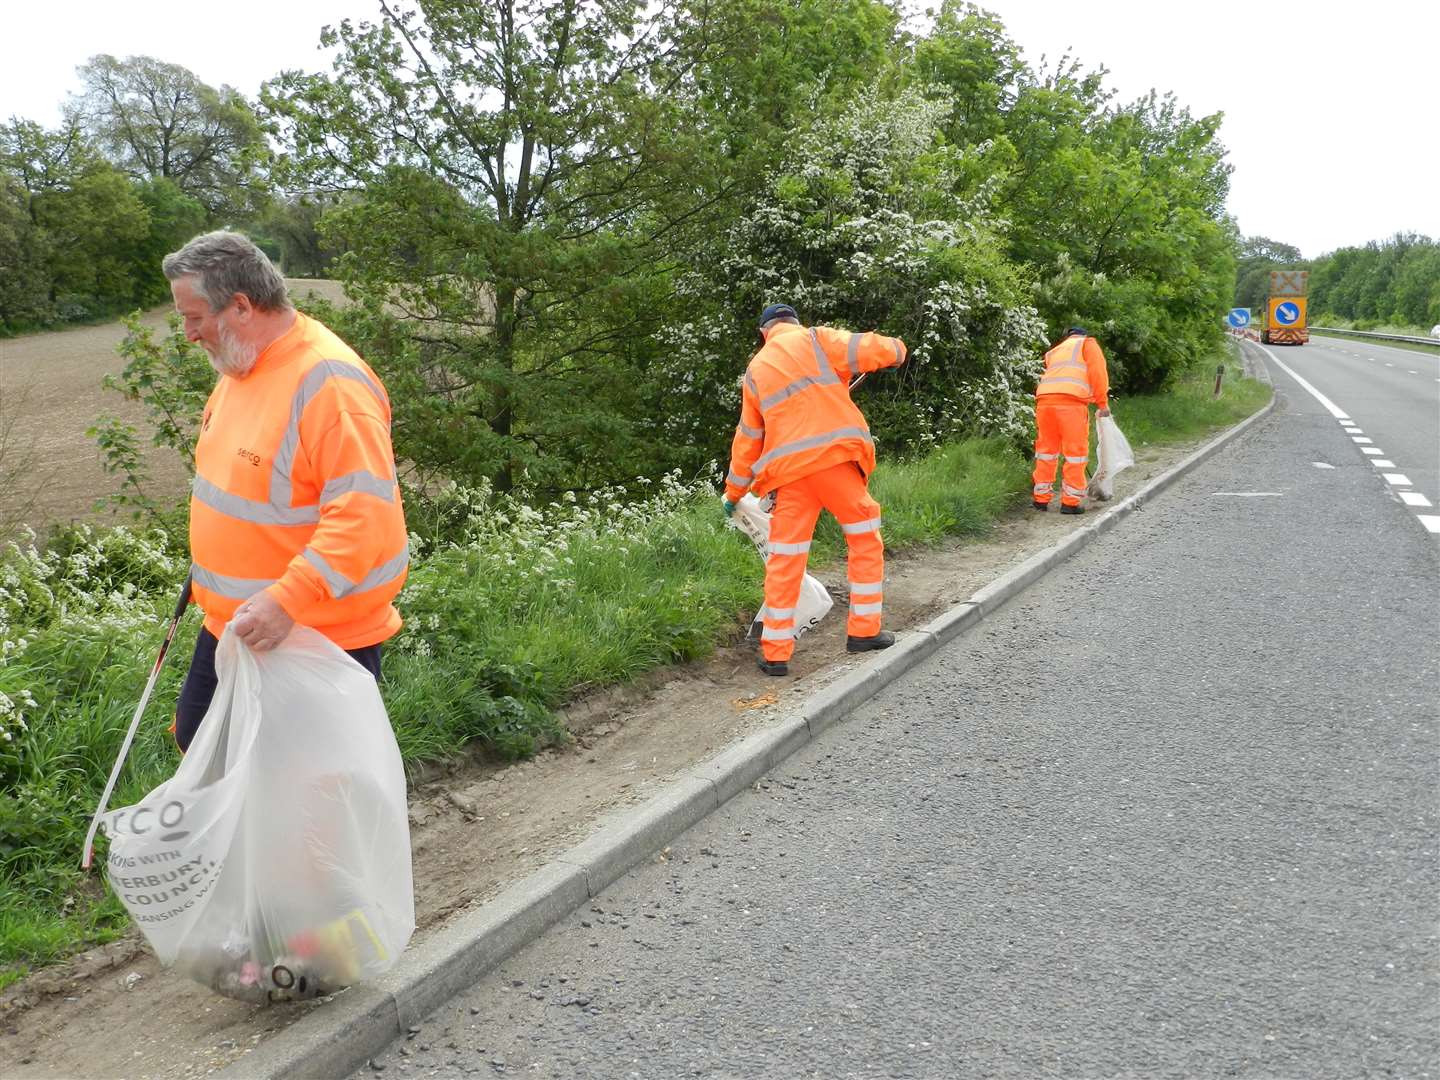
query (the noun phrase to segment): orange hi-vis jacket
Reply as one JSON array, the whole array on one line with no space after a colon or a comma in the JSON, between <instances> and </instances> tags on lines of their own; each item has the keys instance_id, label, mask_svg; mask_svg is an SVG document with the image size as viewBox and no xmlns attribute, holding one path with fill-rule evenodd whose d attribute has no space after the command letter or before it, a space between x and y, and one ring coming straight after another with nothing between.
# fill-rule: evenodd
<instances>
[{"instance_id":1,"label":"orange hi-vis jacket","mask_svg":"<svg viewBox=\"0 0 1440 1080\"><path fill-rule=\"evenodd\" d=\"M1062 395L1076 398L1083 402L1094 402L1101 410L1108 407L1108 376L1105 358L1099 344L1091 337L1077 334L1067 338L1051 349L1044 356L1045 371L1037 386L1036 398L1047 395Z\"/></svg>"},{"instance_id":2,"label":"orange hi-vis jacket","mask_svg":"<svg viewBox=\"0 0 1440 1080\"><path fill-rule=\"evenodd\" d=\"M392 602L404 582L408 564L408 542L390 439L391 414L387 395L371 369L341 340L321 324L297 312L295 324L261 353L252 371L243 378L222 376L207 402L195 454L196 471L190 507L193 598L205 614L205 627L218 638L241 602L264 589L297 621L322 633L343 649L363 648L391 637L402 624Z\"/></svg>"},{"instance_id":3,"label":"orange hi-vis jacket","mask_svg":"<svg viewBox=\"0 0 1440 1080\"><path fill-rule=\"evenodd\" d=\"M906 349L902 341L873 333L851 333L826 327L809 328L784 322L771 329L765 344L749 363L743 382L741 417L733 441L725 498L735 503L749 490L763 496L787 483L846 461L855 461L867 477L875 466L874 446L866 421L849 396L849 381L859 374L899 365L905 361Z\"/></svg>"}]
</instances>

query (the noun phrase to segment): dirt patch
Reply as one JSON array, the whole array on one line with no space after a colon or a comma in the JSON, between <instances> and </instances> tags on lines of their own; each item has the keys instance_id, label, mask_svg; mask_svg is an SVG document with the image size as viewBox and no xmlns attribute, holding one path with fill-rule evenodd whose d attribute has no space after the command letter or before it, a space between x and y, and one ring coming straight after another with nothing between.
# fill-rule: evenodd
<instances>
[{"instance_id":1,"label":"dirt patch","mask_svg":"<svg viewBox=\"0 0 1440 1080\"><path fill-rule=\"evenodd\" d=\"M419 943L458 911L483 902L583 839L604 812L648 797L676 773L711 756L740 737L770 724L800 700L853 665L843 650L843 594L834 612L799 645L790 678L771 679L757 673L750 645L725 647L707 661L654 673L636 686L593 695L566 710L573 743L510 768L459 761L414 785L410 797ZM0 1000L0 1056L6 1077L195 1077L214 1071L318 1005L258 1008L225 1000L182 978L165 974L139 939L128 938L20 982ZM899 630L924 623L1087 520L1061 516L1017 510L999 521L988 537L891 558L887 567L886 624ZM1117 498L1125 497L1194 448L1137 448L1138 465L1119 478ZM831 587L844 582L843 568L827 567L816 572Z\"/></svg>"},{"instance_id":2,"label":"dirt patch","mask_svg":"<svg viewBox=\"0 0 1440 1080\"><path fill-rule=\"evenodd\" d=\"M101 325L28 335L0 341L0 429L6 433L0 444L0 491L16 501L0 515L0 525L27 523L41 534L54 525L75 521L114 523L127 520L126 514L96 505L120 488L120 478L105 473L97 444L84 433L104 413L137 425L147 448L149 435L144 408L102 388L102 378L108 373L119 375L125 363L116 351L126 332L119 321ZM189 487L189 476L178 455L150 447L145 459L151 475L150 494L161 501L180 497ZM315 279L286 279L295 300L312 293L334 302L344 302L339 282ZM166 328L167 304L144 314L143 324L159 334ZM12 487L3 483L6 467L23 469L23 482Z\"/></svg>"}]
</instances>

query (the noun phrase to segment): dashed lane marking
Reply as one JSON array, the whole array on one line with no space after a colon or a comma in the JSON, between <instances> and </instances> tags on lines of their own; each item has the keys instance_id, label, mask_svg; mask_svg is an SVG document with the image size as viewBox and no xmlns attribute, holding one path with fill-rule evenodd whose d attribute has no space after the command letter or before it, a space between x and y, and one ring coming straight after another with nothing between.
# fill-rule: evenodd
<instances>
[{"instance_id":1,"label":"dashed lane marking","mask_svg":"<svg viewBox=\"0 0 1440 1080\"><path fill-rule=\"evenodd\" d=\"M1342 429L1377 468L1395 468L1395 462L1381 456L1383 450L1373 446L1373 439L1363 435L1354 420L1325 395L1277 357L1270 349L1257 346L1270 360L1316 399L1341 425ZM1411 491L1396 492L1405 505L1412 507L1428 507L1432 505L1425 495ZM1431 534L1440 534L1440 516L1417 514L1417 519ZM1404 473L1382 473L1385 480L1393 487L1413 487L1412 482ZM1281 494L1277 492L1216 492L1215 495L1252 496ZM1328 467L1319 462L1311 462L1318 468ZM1387 362L1386 367L1395 367Z\"/></svg>"}]
</instances>

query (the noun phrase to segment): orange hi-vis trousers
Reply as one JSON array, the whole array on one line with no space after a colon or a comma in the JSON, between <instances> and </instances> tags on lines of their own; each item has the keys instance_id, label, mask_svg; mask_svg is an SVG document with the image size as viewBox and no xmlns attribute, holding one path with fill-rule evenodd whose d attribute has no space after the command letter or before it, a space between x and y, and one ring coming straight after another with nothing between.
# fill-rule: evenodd
<instances>
[{"instance_id":1,"label":"orange hi-vis trousers","mask_svg":"<svg viewBox=\"0 0 1440 1080\"><path fill-rule=\"evenodd\" d=\"M840 523L848 548L849 609L847 631L850 636L869 637L880 632L883 596L884 550L880 533L881 507L868 493L865 478L858 465L848 460L778 487L771 520L769 549L765 577L765 606L762 611L761 651L768 661L788 661L794 652L795 614L816 523L822 509L829 511Z\"/></svg>"},{"instance_id":2,"label":"orange hi-vis trousers","mask_svg":"<svg viewBox=\"0 0 1440 1080\"><path fill-rule=\"evenodd\" d=\"M1035 457L1033 498L1035 502L1048 504L1052 497L1058 457L1064 456L1061 499L1063 505L1077 506L1086 492L1086 467L1088 460L1089 408L1087 403L1069 395L1049 394L1036 398L1037 439L1035 445Z\"/></svg>"}]
</instances>

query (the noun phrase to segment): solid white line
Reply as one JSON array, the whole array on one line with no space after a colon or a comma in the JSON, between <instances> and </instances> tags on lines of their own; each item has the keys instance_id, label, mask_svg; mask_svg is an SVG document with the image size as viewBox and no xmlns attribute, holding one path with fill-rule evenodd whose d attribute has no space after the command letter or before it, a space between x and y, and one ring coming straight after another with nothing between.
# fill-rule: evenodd
<instances>
[{"instance_id":1,"label":"solid white line","mask_svg":"<svg viewBox=\"0 0 1440 1080\"><path fill-rule=\"evenodd\" d=\"M1412 506L1431 507L1433 504L1422 494L1415 492L1404 491L1397 494L1406 505Z\"/></svg>"},{"instance_id":2,"label":"solid white line","mask_svg":"<svg viewBox=\"0 0 1440 1080\"><path fill-rule=\"evenodd\" d=\"M1411 486L1411 482L1408 477L1403 474L1397 473L1387 473L1383 476L1390 484L1398 486Z\"/></svg>"},{"instance_id":3,"label":"solid white line","mask_svg":"<svg viewBox=\"0 0 1440 1080\"><path fill-rule=\"evenodd\" d=\"M1380 458L1371 459L1373 465L1382 468L1394 468L1395 466L1394 462L1387 459Z\"/></svg>"},{"instance_id":4,"label":"solid white line","mask_svg":"<svg viewBox=\"0 0 1440 1080\"><path fill-rule=\"evenodd\" d=\"M1304 389L1317 399L1334 418L1341 419L1348 418L1348 414L1339 408L1317 389L1277 357L1271 350L1260 344L1259 348L1279 367L1289 375Z\"/></svg>"},{"instance_id":5,"label":"solid white line","mask_svg":"<svg viewBox=\"0 0 1440 1080\"><path fill-rule=\"evenodd\" d=\"M1265 491L1218 491L1211 494L1215 496L1252 497L1281 496L1283 492Z\"/></svg>"},{"instance_id":6,"label":"solid white line","mask_svg":"<svg viewBox=\"0 0 1440 1080\"><path fill-rule=\"evenodd\" d=\"M1427 530L1432 533L1440 534L1440 516L1430 515L1416 515L1418 519Z\"/></svg>"}]
</instances>

